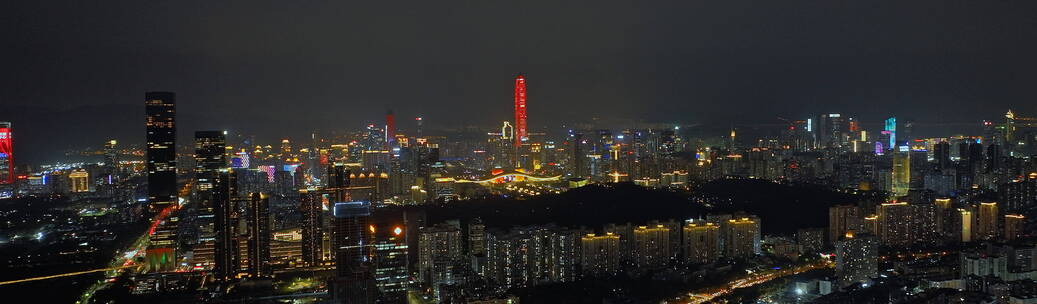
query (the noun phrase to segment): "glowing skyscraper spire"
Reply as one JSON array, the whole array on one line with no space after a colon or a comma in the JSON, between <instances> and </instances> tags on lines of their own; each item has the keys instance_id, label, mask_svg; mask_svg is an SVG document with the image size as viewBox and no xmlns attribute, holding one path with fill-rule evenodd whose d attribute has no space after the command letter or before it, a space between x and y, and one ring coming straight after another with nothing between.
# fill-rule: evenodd
<instances>
[{"instance_id":1,"label":"glowing skyscraper spire","mask_svg":"<svg viewBox=\"0 0 1037 304\"><path fill-rule=\"evenodd\" d=\"M524 78L520 73L515 80L515 89L514 102L515 110L514 143L516 147L521 146L522 142L528 140L527 126L526 121L527 116L526 111L526 87Z\"/></svg>"}]
</instances>

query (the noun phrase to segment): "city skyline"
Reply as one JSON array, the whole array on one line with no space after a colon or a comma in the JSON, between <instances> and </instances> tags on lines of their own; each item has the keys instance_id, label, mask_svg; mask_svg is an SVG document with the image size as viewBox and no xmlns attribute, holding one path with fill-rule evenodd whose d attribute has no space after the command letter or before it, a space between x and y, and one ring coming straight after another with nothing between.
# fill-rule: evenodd
<instances>
[{"instance_id":1,"label":"city skyline","mask_svg":"<svg viewBox=\"0 0 1037 304\"><path fill-rule=\"evenodd\" d=\"M1037 69L1034 25L1026 21L1037 4L980 2L941 6L938 0L876 5L828 3L746 3L601 4L588 11L575 6L533 2L514 4L431 5L417 2L410 11L374 4L352 7L275 3L265 6L201 5L197 8L128 2L112 7L12 2L13 26L3 29L9 45L0 56L8 72L0 75L0 112L14 113L26 144L45 145L47 137L75 141L84 136L46 126L70 121L92 132L130 129L128 113L137 112L139 92L162 90L179 92L185 128L200 130L222 129L282 137L370 122L390 108L403 117L424 116L432 126L458 122L484 126L510 119L511 78L520 73L530 78L530 98L545 107L530 107L531 125L553 125L594 118L663 123L741 124L774 121L773 115L791 118L830 112L853 113L869 122L893 115L933 124L971 123L973 113L996 116L1011 108L1021 113L1037 113L1029 85L1036 80L1024 71ZM54 111L71 111L55 120ZM442 15L451 16L451 22L437 22Z\"/></svg>"},{"instance_id":2,"label":"city skyline","mask_svg":"<svg viewBox=\"0 0 1037 304\"><path fill-rule=\"evenodd\" d=\"M1037 2L994 1L826 2L596 2L592 5L550 1L437 3L207 2L117 2L113 3L14 2L0 7L15 14L0 21L0 37L11 47L0 49L0 107L0 291L44 303L462 303L485 304L554 303L1030 303L1037 300L1037 112L1037 56Z\"/></svg>"}]
</instances>

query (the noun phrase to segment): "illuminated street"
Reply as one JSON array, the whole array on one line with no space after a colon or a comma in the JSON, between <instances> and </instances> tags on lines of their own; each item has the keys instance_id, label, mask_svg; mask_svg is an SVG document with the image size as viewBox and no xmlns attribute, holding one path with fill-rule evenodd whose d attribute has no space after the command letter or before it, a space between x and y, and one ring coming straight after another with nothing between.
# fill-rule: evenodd
<instances>
[{"instance_id":1,"label":"illuminated street","mask_svg":"<svg viewBox=\"0 0 1037 304\"><path fill-rule=\"evenodd\" d=\"M793 275L813 270L835 267L833 262L823 259L816 262L791 268L776 270L768 270L751 274L746 277L737 279L726 284L721 287L715 287L697 291L691 292L685 295L663 303L689 303L694 304L707 302L719 297L729 294L738 289L751 287L760 284L779 278Z\"/></svg>"}]
</instances>

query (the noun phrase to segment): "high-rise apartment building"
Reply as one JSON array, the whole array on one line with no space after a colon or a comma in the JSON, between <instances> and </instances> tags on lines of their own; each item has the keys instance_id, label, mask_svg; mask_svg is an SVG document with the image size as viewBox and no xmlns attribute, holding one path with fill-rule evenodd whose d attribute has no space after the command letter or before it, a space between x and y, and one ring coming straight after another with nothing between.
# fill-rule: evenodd
<instances>
[{"instance_id":1,"label":"high-rise apartment building","mask_svg":"<svg viewBox=\"0 0 1037 304\"><path fill-rule=\"evenodd\" d=\"M904 247L913 244L915 241L913 232L914 228L912 225L912 216L915 210L907 203L901 201L896 203L884 203L879 206L878 215L878 223L880 231L879 235L883 244L887 246L900 247Z\"/></svg>"},{"instance_id":2,"label":"high-rise apartment building","mask_svg":"<svg viewBox=\"0 0 1037 304\"><path fill-rule=\"evenodd\" d=\"M979 204L977 212L977 225L975 231L975 235L978 240L994 240L998 237L999 227L998 223L999 217L998 204L995 202L984 202Z\"/></svg>"},{"instance_id":3,"label":"high-rise apartment building","mask_svg":"<svg viewBox=\"0 0 1037 304\"><path fill-rule=\"evenodd\" d=\"M866 235L856 235L851 232L846 234L841 240L836 243L836 275L840 286L847 286L856 283L868 281L871 278L878 276L878 241L874 236Z\"/></svg>"},{"instance_id":4,"label":"high-rise apartment building","mask_svg":"<svg viewBox=\"0 0 1037 304\"><path fill-rule=\"evenodd\" d=\"M457 264L463 260L464 254L463 250L464 245L459 223L455 222L442 223L429 227L420 228L418 246L419 252L418 263L419 280L431 286L443 284L452 284L457 281L454 275L458 271L454 269Z\"/></svg>"},{"instance_id":5,"label":"high-rise apartment building","mask_svg":"<svg viewBox=\"0 0 1037 304\"><path fill-rule=\"evenodd\" d=\"M863 227L863 215L861 210L858 206L844 205L829 207L829 218L828 241L831 245L836 242L849 231L860 231Z\"/></svg>"},{"instance_id":6,"label":"high-rise apartment building","mask_svg":"<svg viewBox=\"0 0 1037 304\"><path fill-rule=\"evenodd\" d=\"M610 232L599 235L593 234L587 234L581 238L582 262L582 272L584 276L592 276L609 275L618 273L621 259L620 246L620 236Z\"/></svg>"},{"instance_id":7,"label":"high-rise apartment building","mask_svg":"<svg viewBox=\"0 0 1037 304\"><path fill-rule=\"evenodd\" d=\"M690 263L711 263L717 260L720 254L720 225L710 222L688 222L683 228L683 244L685 260Z\"/></svg>"},{"instance_id":8,"label":"high-rise apartment building","mask_svg":"<svg viewBox=\"0 0 1037 304\"><path fill-rule=\"evenodd\" d=\"M635 256L635 260L638 267L647 269L664 267L668 265L670 261L671 253L670 228L660 224L651 226L639 226L634 229Z\"/></svg>"},{"instance_id":9,"label":"high-rise apartment building","mask_svg":"<svg viewBox=\"0 0 1037 304\"><path fill-rule=\"evenodd\" d=\"M754 216L743 216L743 217L731 219L721 224L723 240L723 248L724 256L730 258L741 258L750 257L760 253L760 231L761 223L759 218Z\"/></svg>"},{"instance_id":10,"label":"high-rise apartment building","mask_svg":"<svg viewBox=\"0 0 1037 304\"><path fill-rule=\"evenodd\" d=\"M1025 231L1024 230L1025 216L1018 214L1006 214L1004 217L1004 230L1003 239L1007 241L1015 240L1023 235Z\"/></svg>"}]
</instances>

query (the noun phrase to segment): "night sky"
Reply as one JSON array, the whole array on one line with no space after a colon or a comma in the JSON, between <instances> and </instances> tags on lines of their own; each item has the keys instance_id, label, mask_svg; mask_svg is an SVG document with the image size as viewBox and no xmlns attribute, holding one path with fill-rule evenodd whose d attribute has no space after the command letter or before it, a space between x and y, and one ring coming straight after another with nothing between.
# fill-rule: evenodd
<instances>
[{"instance_id":1,"label":"night sky","mask_svg":"<svg viewBox=\"0 0 1037 304\"><path fill-rule=\"evenodd\" d=\"M198 129L227 129L271 139L302 134L313 129L353 129L380 119L391 108L404 120L422 114L430 127L463 124L493 124L511 118L512 77L524 72L529 84L529 124L539 127L599 117L639 121L725 124L778 123L774 116L798 117L825 112L842 112L873 122L892 114L930 124L972 123L997 117L1008 108L1037 115L1037 1L590 1L2 1L0 8L0 121L14 121L17 150L24 160L44 161L56 150L93 144L112 136L128 142L143 142L143 94L150 90L177 91L181 138Z\"/></svg>"}]
</instances>

